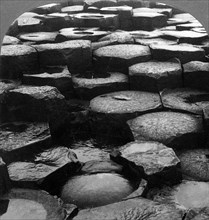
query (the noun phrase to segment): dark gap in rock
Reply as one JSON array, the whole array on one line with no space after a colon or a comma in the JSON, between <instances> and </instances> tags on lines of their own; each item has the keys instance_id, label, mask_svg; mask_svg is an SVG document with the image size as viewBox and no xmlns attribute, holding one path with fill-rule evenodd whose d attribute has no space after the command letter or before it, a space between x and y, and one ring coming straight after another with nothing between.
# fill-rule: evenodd
<instances>
[{"instance_id":1,"label":"dark gap in rock","mask_svg":"<svg viewBox=\"0 0 209 220\"><path fill-rule=\"evenodd\" d=\"M7 199L3 200L1 198L0 203L0 216L6 213L8 208L9 202L11 200Z\"/></svg>"},{"instance_id":2,"label":"dark gap in rock","mask_svg":"<svg viewBox=\"0 0 209 220\"><path fill-rule=\"evenodd\" d=\"M194 103L199 102L209 101L209 94L201 94L197 95L190 95L189 97L185 98L185 102L188 103L192 103L190 104Z\"/></svg>"}]
</instances>

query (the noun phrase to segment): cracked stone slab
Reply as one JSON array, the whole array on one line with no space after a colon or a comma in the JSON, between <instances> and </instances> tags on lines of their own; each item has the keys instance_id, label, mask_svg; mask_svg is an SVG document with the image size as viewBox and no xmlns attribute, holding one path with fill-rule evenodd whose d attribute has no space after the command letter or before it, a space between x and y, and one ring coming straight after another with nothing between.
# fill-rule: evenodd
<instances>
[{"instance_id":1,"label":"cracked stone slab","mask_svg":"<svg viewBox=\"0 0 209 220\"><path fill-rule=\"evenodd\" d=\"M123 177L122 175L113 173L96 173L98 174L84 175L78 175L69 179L62 189L61 195L61 199L66 203L72 203L76 205L80 208L87 208L100 206L109 204L115 202L119 202L121 199L126 197L131 194L134 190L134 188L129 180Z\"/></svg>"},{"instance_id":2,"label":"cracked stone slab","mask_svg":"<svg viewBox=\"0 0 209 220\"><path fill-rule=\"evenodd\" d=\"M42 86L49 86L56 87L60 92L71 91L72 91L73 87L72 86L72 80L71 75L66 66L56 66L52 67L47 67L42 69L39 73L35 74L24 74L22 80L23 84L27 85Z\"/></svg>"},{"instance_id":3,"label":"cracked stone slab","mask_svg":"<svg viewBox=\"0 0 209 220\"><path fill-rule=\"evenodd\" d=\"M20 40L17 38L12 36L6 35L5 35L2 42L2 45L13 45L20 44Z\"/></svg>"},{"instance_id":4,"label":"cracked stone slab","mask_svg":"<svg viewBox=\"0 0 209 220\"><path fill-rule=\"evenodd\" d=\"M183 216L183 213L175 208L165 205L161 205L152 201L143 198L139 198L137 199L131 199L124 201L103 206L95 208L81 210L78 214L73 220L79 220L83 219L90 220L96 220L101 219L106 220L121 219L119 220L131 219L133 220L142 219L142 218L146 220L150 219L157 220L165 220L163 219L177 220L177 219L181 220Z\"/></svg>"},{"instance_id":5,"label":"cracked stone slab","mask_svg":"<svg viewBox=\"0 0 209 220\"><path fill-rule=\"evenodd\" d=\"M206 33L199 33L189 30L185 30L177 31L179 30L174 31L170 31L170 30L168 31L162 31L163 34L165 38L176 39L178 39L179 43L187 43L196 44L200 43L205 40L209 38L208 34Z\"/></svg>"},{"instance_id":6,"label":"cracked stone slab","mask_svg":"<svg viewBox=\"0 0 209 220\"><path fill-rule=\"evenodd\" d=\"M183 85L182 74L182 70L180 61L177 59L171 59L169 60L164 62L160 62L155 60L153 60L146 62L139 63L129 67L129 71L130 87L133 90L140 90L154 92L158 92L166 88L175 88L182 87Z\"/></svg>"},{"instance_id":7,"label":"cracked stone slab","mask_svg":"<svg viewBox=\"0 0 209 220\"><path fill-rule=\"evenodd\" d=\"M91 13L77 13L79 14L69 15L69 16L72 20L73 18L73 25L76 27L99 27L105 29L107 29L111 27L118 28L119 23L118 19L118 15L113 14L109 14Z\"/></svg>"},{"instance_id":8,"label":"cracked stone slab","mask_svg":"<svg viewBox=\"0 0 209 220\"><path fill-rule=\"evenodd\" d=\"M47 147L50 142L50 137L49 128L47 123L27 122L12 122L8 123L5 123L0 126L0 139L2 142L0 149L2 155L10 161L11 160L15 160L22 157L20 156L30 154L30 152L34 151L41 147Z\"/></svg>"},{"instance_id":9,"label":"cracked stone slab","mask_svg":"<svg viewBox=\"0 0 209 220\"><path fill-rule=\"evenodd\" d=\"M24 72L37 70L39 66L38 54L36 50L32 47L24 45L5 45L1 47L1 57L0 55L1 62L1 78L8 79L16 79L21 78L21 77Z\"/></svg>"},{"instance_id":10,"label":"cracked stone slab","mask_svg":"<svg viewBox=\"0 0 209 220\"><path fill-rule=\"evenodd\" d=\"M135 115L162 108L161 107L161 103L159 95L156 93L145 92L137 91L118 91L120 92L115 92L106 94L96 97L90 101L90 107L93 112L105 114L116 115L127 117L125 116L134 117Z\"/></svg>"},{"instance_id":11,"label":"cracked stone slab","mask_svg":"<svg viewBox=\"0 0 209 220\"><path fill-rule=\"evenodd\" d=\"M70 41L66 41L62 43L56 43L46 44L34 45L34 46L38 52L39 55L40 65L43 66L67 65L70 71L72 72L87 68L91 63L91 45L90 41L86 40L72 40Z\"/></svg>"},{"instance_id":12,"label":"cracked stone slab","mask_svg":"<svg viewBox=\"0 0 209 220\"><path fill-rule=\"evenodd\" d=\"M108 76L96 76L96 74L89 77L87 76L82 76L76 75L72 77L73 86L76 94L82 99L86 99L90 100L97 96L107 93L119 91L124 90L128 90L128 78L125 74L112 72L114 73L110 73L106 75Z\"/></svg>"},{"instance_id":13,"label":"cracked stone slab","mask_svg":"<svg viewBox=\"0 0 209 220\"><path fill-rule=\"evenodd\" d=\"M50 3L52 4L48 4L37 7L31 11L38 14L48 14L52 13L61 12L61 8L62 8L61 4L57 3Z\"/></svg>"},{"instance_id":14,"label":"cracked stone slab","mask_svg":"<svg viewBox=\"0 0 209 220\"><path fill-rule=\"evenodd\" d=\"M97 69L108 69L106 68L117 70L126 73L128 67L136 63L143 62L147 61L151 59L151 55L150 50L148 46L137 45L133 44L125 44L121 45L119 44L117 45L113 45L102 47L98 49L93 52L93 56L95 60L97 67Z\"/></svg>"},{"instance_id":15,"label":"cracked stone slab","mask_svg":"<svg viewBox=\"0 0 209 220\"><path fill-rule=\"evenodd\" d=\"M166 15L165 15L158 13L140 12L138 13L134 13L133 16L133 24L134 28L141 30L150 31L154 30L155 28L159 28L165 26L167 23L167 19Z\"/></svg>"},{"instance_id":16,"label":"cracked stone slab","mask_svg":"<svg viewBox=\"0 0 209 220\"><path fill-rule=\"evenodd\" d=\"M205 59L205 53L204 49L199 48L188 44L170 45L160 44L156 44L158 45L150 45L151 49L151 54L152 52L153 59L159 60L163 60L165 61L171 58L177 58L184 64L191 61L195 61L196 60L201 61Z\"/></svg>"},{"instance_id":17,"label":"cracked stone slab","mask_svg":"<svg viewBox=\"0 0 209 220\"><path fill-rule=\"evenodd\" d=\"M40 181L44 178L46 178L52 174L66 165L72 163L73 165L74 161L74 157L76 161L76 155L72 151L65 147L52 147L54 148L47 149L35 154L30 158L22 158L22 160L10 163L8 166L8 170L10 178L12 181L21 186L26 186L24 187L31 186L35 186L39 183L37 182ZM71 174L69 169L69 171L69 177ZM73 169L70 171L73 172Z\"/></svg>"},{"instance_id":18,"label":"cracked stone slab","mask_svg":"<svg viewBox=\"0 0 209 220\"><path fill-rule=\"evenodd\" d=\"M60 118L65 111L66 113L66 102L63 95L54 87L48 86L20 86L19 88L11 90L7 93L2 95L5 100L5 105L7 109L8 113L8 117L14 117L18 120L41 121L48 121L50 115L54 114L59 112Z\"/></svg>"},{"instance_id":19,"label":"cracked stone slab","mask_svg":"<svg viewBox=\"0 0 209 220\"><path fill-rule=\"evenodd\" d=\"M162 143L169 147L179 148L186 147L197 146L201 146L204 139L203 121L201 117L188 114L173 112L158 112L154 113L149 113L138 117L134 119L127 122L132 132L135 139L136 140L157 141Z\"/></svg>"},{"instance_id":20,"label":"cracked stone slab","mask_svg":"<svg viewBox=\"0 0 209 220\"><path fill-rule=\"evenodd\" d=\"M56 37L58 33L56 32L30 32L32 33L28 33L20 34L18 37L19 39L24 42L25 41L29 42L31 41L37 43L35 44L51 43L55 42Z\"/></svg>"},{"instance_id":21,"label":"cracked stone slab","mask_svg":"<svg viewBox=\"0 0 209 220\"><path fill-rule=\"evenodd\" d=\"M178 167L180 161L172 149L167 147L164 145L158 142L150 141L151 142L145 141L134 141L136 142L131 142L119 148L119 152L120 151L122 155L121 156L132 162L134 162L137 166L141 166L145 169L144 170L147 175L159 174L164 171L164 175L168 174L168 176L170 171L172 175L174 170L174 169Z\"/></svg>"},{"instance_id":22,"label":"cracked stone slab","mask_svg":"<svg viewBox=\"0 0 209 220\"><path fill-rule=\"evenodd\" d=\"M209 150L207 149L194 149L190 150L184 150L178 153L178 158L180 159L181 163L181 169L185 179L199 181L208 181L209 179L209 175L208 171L209 167Z\"/></svg>"},{"instance_id":23,"label":"cracked stone slab","mask_svg":"<svg viewBox=\"0 0 209 220\"><path fill-rule=\"evenodd\" d=\"M209 90L209 72L208 74L209 68L209 63L207 62L193 61L191 62L186 63L183 65L184 71L184 83L186 87L188 87L200 89L205 90Z\"/></svg>"},{"instance_id":24,"label":"cracked stone slab","mask_svg":"<svg viewBox=\"0 0 209 220\"><path fill-rule=\"evenodd\" d=\"M170 109L187 111L193 113L202 115L203 111L203 109L209 105L209 94L207 91L191 89L192 88L178 88L176 89L167 89L163 90L161 94L163 105L165 107Z\"/></svg>"},{"instance_id":25,"label":"cracked stone slab","mask_svg":"<svg viewBox=\"0 0 209 220\"><path fill-rule=\"evenodd\" d=\"M54 220L64 220L66 215L64 210L61 206L61 202L57 199L45 192L44 191L27 189L14 188L7 194L0 198L2 202L3 201L8 201L7 206L5 211L1 217L3 219L33 219Z\"/></svg>"},{"instance_id":26,"label":"cracked stone slab","mask_svg":"<svg viewBox=\"0 0 209 220\"><path fill-rule=\"evenodd\" d=\"M61 42L69 40L73 40L80 39L93 41L93 42L98 40L99 38L103 37L109 33L106 31L102 31L98 29L100 28L88 28L78 27L76 28L66 28L59 30L59 34L57 36L56 40L57 42Z\"/></svg>"},{"instance_id":27,"label":"cracked stone slab","mask_svg":"<svg viewBox=\"0 0 209 220\"><path fill-rule=\"evenodd\" d=\"M187 181L183 181L182 183L171 188L169 187L165 187L160 190L156 189L152 190L154 191L149 192L149 197L153 199L155 202L159 202L163 204L167 204L182 210L200 210L204 208L208 207L209 201L209 183L207 182Z\"/></svg>"}]
</instances>

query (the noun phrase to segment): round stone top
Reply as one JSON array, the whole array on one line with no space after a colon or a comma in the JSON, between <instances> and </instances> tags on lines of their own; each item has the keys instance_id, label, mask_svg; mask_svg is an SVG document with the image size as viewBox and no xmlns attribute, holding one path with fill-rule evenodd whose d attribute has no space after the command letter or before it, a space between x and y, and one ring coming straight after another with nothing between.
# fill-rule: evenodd
<instances>
[{"instance_id":1,"label":"round stone top","mask_svg":"<svg viewBox=\"0 0 209 220\"><path fill-rule=\"evenodd\" d=\"M99 57L114 57L124 59L130 59L139 56L151 56L150 50L148 46L137 45L131 44L125 44L121 45L113 45L100 48L94 51L94 55L98 56Z\"/></svg>"},{"instance_id":2,"label":"round stone top","mask_svg":"<svg viewBox=\"0 0 209 220\"><path fill-rule=\"evenodd\" d=\"M145 92L137 91L118 91L120 92L115 92L106 94L96 97L95 98L91 100L90 105L91 110L95 112L101 113L118 114L125 114L139 112L145 112L150 110L157 109L161 107L161 103L159 95L156 93Z\"/></svg>"},{"instance_id":3,"label":"round stone top","mask_svg":"<svg viewBox=\"0 0 209 220\"><path fill-rule=\"evenodd\" d=\"M167 76L168 73L172 72L181 71L181 65L179 60L177 59L172 59L165 62L155 61L156 60L145 62L139 63L129 67L129 75L133 76L134 75L151 75L149 76L156 75L163 75Z\"/></svg>"},{"instance_id":4,"label":"round stone top","mask_svg":"<svg viewBox=\"0 0 209 220\"><path fill-rule=\"evenodd\" d=\"M194 72L203 71L208 72L209 70L209 63L207 62L196 61L193 61L189 62L185 64L184 64L183 68L184 66L184 72Z\"/></svg>"}]
</instances>

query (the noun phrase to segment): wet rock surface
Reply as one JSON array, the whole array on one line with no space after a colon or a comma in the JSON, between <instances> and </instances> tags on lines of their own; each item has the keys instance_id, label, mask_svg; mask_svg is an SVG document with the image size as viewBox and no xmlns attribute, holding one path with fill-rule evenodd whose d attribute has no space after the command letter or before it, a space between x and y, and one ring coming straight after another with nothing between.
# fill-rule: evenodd
<instances>
[{"instance_id":1,"label":"wet rock surface","mask_svg":"<svg viewBox=\"0 0 209 220\"><path fill-rule=\"evenodd\" d=\"M0 181L0 218L29 219L138 219L156 220L173 219L177 220L208 219L208 150L209 126L208 95L208 59L209 49L208 36L204 28L192 15L164 4L145 1L131 0L73 0L66 2L48 4L24 13L12 23L4 39L0 59L0 115L0 157L1 176ZM13 189L19 186L23 189Z\"/></svg>"}]
</instances>

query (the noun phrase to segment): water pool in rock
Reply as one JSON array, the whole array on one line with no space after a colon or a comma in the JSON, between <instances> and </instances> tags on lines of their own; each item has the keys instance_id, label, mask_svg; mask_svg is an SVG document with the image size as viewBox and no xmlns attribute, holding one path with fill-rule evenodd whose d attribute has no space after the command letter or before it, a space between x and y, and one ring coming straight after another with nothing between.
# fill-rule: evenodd
<instances>
[{"instance_id":1,"label":"water pool in rock","mask_svg":"<svg viewBox=\"0 0 209 220\"><path fill-rule=\"evenodd\" d=\"M116 202L121 201L121 199L126 197L134 191L134 188L128 180L117 174L105 173L100 174L86 175L80 176L76 176L70 179L63 187L61 195L62 200L67 203L71 203L75 204L80 208L95 207L105 205Z\"/></svg>"}]
</instances>

